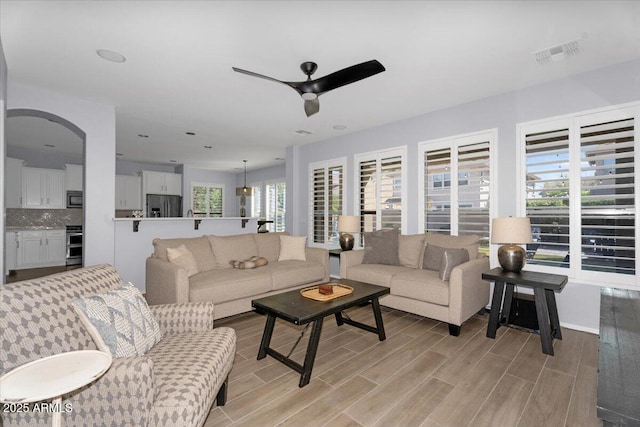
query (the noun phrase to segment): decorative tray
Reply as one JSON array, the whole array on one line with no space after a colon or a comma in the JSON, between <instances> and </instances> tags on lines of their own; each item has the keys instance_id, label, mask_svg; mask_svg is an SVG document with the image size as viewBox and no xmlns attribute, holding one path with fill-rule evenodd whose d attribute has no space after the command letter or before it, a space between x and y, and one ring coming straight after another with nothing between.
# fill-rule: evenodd
<instances>
[{"instance_id":1,"label":"decorative tray","mask_svg":"<svg viewBox=\"0 0 640 427\"><path fill-rule=\"evenodd\" d=\"M353 293L353 287L345 285L338 283L329 283L333 285L333 294L320 294L319 290L319 286L315 286L303 289L300 292L303 297L309 298L318 301L329 301L337 298L343 296Z\"/></svg>"}]
</instances>

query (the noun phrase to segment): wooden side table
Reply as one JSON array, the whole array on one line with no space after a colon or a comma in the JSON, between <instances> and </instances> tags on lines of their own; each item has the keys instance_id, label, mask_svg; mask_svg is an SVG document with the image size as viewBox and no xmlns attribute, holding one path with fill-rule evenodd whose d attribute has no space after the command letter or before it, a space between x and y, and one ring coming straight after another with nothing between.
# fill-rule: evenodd
<instances>
[{"instance_id":1,"label":"wooden side table","mask_svg":"<svg viewBox=\"0 0 640 427\"><path fill-rule=\"evenodd\" d=\"M97 379L105 373L111 365L112 359L110 354L95 350L82 350L62 353L42 358L22 365L3 375L0 379L0 401L8 405L44 401L52 398L55 409L52 413L52 423L53 427L61 425L62 403L62 396L86 385Z\"/></svg>"},{"instance_id":2,"label":"wooden side table","mask_svg":"<svg viewBox=\"0 0 640 427\"><path fill-rule=\"evenodd\" d=\"M499 267L482 274L482 278L495 283L486 337L495 338L497 329L501 324L508 321L511 302L515 285L533 288L534 297L543 353L550 355L554 355L552 342L553 338L562 339L555 297L555 292L561 292L568 280L568 276L527 271L522 271L518 273L506 272ZM502 302L504 293L504 304Z\"/></svg>"}]
</instances>

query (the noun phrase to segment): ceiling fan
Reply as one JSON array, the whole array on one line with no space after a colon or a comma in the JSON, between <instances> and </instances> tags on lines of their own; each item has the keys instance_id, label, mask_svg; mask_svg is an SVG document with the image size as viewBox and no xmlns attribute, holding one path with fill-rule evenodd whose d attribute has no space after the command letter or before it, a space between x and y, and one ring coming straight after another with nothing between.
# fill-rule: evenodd
<instances>
[{"instance_id":1,"label":"ceiling fan","mask_svg":"<svg viewBox=\"0 0 640 427\"><path fill-rule=\"evenodd\" d=\"M369 77L379 73L385 71L384 66L375 59L355 65L351 66L314 80L311 77L317 69L317 64L313 62L305 62L300 65L302 72L307 75L307 80L300 82L289 82L280 80L238 68L232 67L234 71L248 75L269 80L289 86L299 93L304 101L304 109L307 117L311 116L319 111L319 105L318 96L337 88Z\"/></svg>"}]
</instances>

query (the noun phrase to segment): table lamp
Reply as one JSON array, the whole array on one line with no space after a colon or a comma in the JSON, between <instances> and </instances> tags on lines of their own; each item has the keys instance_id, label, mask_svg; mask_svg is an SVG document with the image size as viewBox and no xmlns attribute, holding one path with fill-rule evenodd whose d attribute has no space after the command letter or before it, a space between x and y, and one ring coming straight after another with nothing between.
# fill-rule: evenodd
<instances>
[{"instance_id":1,"label":"table lamp","mask_svg":"<svg viewBox=\"0 0 640 427\"><path fill-rule=\"evenodd\" d=\"M359 232L359 216L352 216L342 215L338 217L338 222L339 242L343 251L353 250L355 239L352 233Z\"/></svg>"},{"instance_id":2,"label":"table lamp","mask_svg":"<svg viewBox=\"0 0 640 427\"><path fill-rule=\"evenodd\" d=\"M506 217L492 219L491 240L491 244L502 244L498 250L498 261L504 271L518 273L522 270L526 262L526 251L519 245L533 242L532 237L530 219L526 217Z\"/></svg>"}]
</instances>

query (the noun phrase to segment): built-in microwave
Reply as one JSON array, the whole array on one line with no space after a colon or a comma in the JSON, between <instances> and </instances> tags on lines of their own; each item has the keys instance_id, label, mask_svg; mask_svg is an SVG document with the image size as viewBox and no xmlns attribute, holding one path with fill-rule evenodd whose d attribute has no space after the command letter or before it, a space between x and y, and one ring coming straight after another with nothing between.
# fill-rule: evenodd
<instances>
[{"instance_id":1,"label":"built-in microwave","mask_svg":"<svg viewBox=\"0 0 640 427\"><path fill-rule=\"evenodd\" d=\"M67 208L82 208L83 206L83 192L81 191L67 191Z\"/></svg>"}]
</instances>

